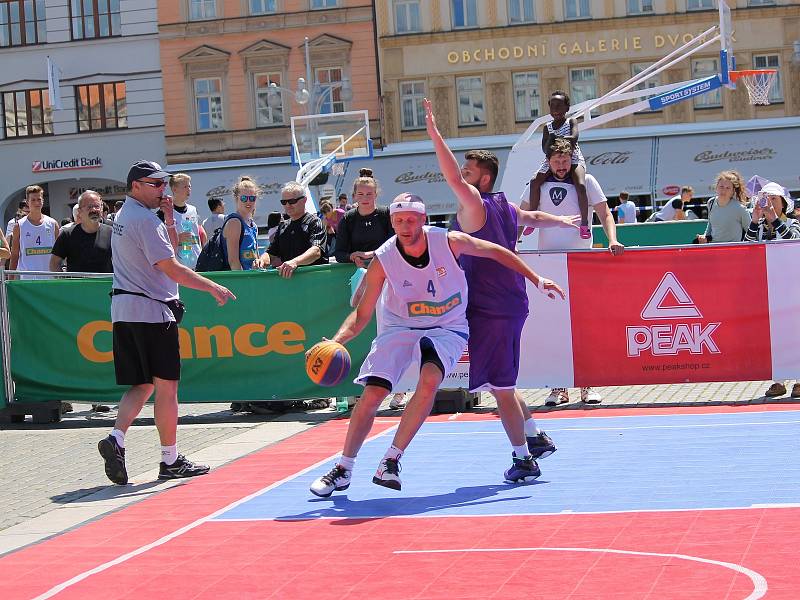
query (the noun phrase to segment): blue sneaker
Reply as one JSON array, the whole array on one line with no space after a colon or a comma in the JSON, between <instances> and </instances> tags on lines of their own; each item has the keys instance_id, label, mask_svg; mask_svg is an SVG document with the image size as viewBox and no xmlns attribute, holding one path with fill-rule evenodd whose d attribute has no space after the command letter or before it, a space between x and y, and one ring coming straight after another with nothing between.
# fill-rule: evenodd
<instances>
[{"instance_id":1,"label":"blue sneaker","mask_svg":"<svg viewBox=\"0 0 800 600\"><path fill-rule=\"evenodd\" d=\"M557 449L551 438L544 432L540 432L539 434L526 438L528 449L531 455L535 459L540 459L545 458L554 453Z\"/></svg>"},{"instance_id":2,"label":"blue sneaker","mask_svg":"<svg viewBox=\"0 0 800 600\"><path fill-rule=\"evenodd\" d=\"M519 458L512 453L513 464L504 474L505 481L509 483L530 482L538 478L541 474L540 468L534 459L530 456L523 458Z\"/></svg>"}]
</instances>

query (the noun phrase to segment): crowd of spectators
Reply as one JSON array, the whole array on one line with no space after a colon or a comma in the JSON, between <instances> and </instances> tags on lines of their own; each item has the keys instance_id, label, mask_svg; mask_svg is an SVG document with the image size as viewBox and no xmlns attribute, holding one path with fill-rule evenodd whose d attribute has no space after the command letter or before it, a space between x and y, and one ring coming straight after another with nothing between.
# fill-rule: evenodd
<instances>
[{"instance_id":1,"label":"crowd of spectators","mask_svg":"<svg viewBox=\"0 0 800 600\"><path fill-rule=\"evenodd\" d=\"M274 269L284 278L290 278L301 266L325 264L331 259L365 269L374 256L374 251L393 235L388 209L378 204L380 189L371 169L361 169L353 185L351 198L344 191L336 197L322 198L317 214L308 213L309 199L306 189L296 182L287 182L281 189L281 211L267 215L266 247L259 248L259 234L255 219L261 189L254 179L242 175L233 187L234 211L227 213L224 198L212 197L207 201L211 216L200 222L196 207L189 203L192 179L186 174L174 174L170 180L174 208L172 221L165 223L178 260L193 269L201 250L216 230L221 229L222 246L231 270ZM0 260L10 268L27 271L52 271L109 273L113 270L110 237L114 218L124 207L124 201L117 201L112 212L98 192L87 190L81 194L73 208L73 217L60 225L44 213L45 195L41 186L33 185L25 189L25 198L18 203L15 215L7 223L4 236L0 230ZM768 182L754 195L737 171L722 171L715 179L715 195L706 202L708 221L705 232L694 239L695 243L720 242L724 243L800 239L800 220L795 218L794 203L787 190L777 183ZM658 222L686 219L694 191L689 185L646 220ZM615 209L619 224L636 223L640 209L624 190ZM787 393L785 382L772 382L767 396L779 396ZM791 395L800 398L800 384L794 384ZM393 398L392 407L402 407L402 396ZM252 405L233 405L237 410L250 410Z\"/></svg>"}]
</instances>

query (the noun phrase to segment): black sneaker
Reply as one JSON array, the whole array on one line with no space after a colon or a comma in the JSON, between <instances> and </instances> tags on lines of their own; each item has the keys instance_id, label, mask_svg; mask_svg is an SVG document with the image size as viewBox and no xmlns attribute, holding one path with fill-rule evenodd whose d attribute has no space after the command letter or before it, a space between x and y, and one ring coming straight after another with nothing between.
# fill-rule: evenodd
<instances>
[{"instance_id":1,"label":"black sneaker","mask_svg":"<svg viewBox=\"0 0 800 600\"><path fill-rule=\"evenodd\" d=\"M399 459L383 458L376 473L372 480L376 484L399 491L401 490L400 467Z\"/></svg>"},{"instance_id":2,"label":"black sneaker","mask_svg":"<svg viewBox=\"0 0 800 600\"><path fill-rule=\"evenodd\" d=\"M504 474L505 481L511 483L529 482L538 478L541 474L540 468L534 459L530 456L522 458L517 457L512 452L512 465Z\"/></svg>"},{"instance_id":3,"label":"black sneaker","mask_svg":"<svg viewBox=\"0 0 800 600\"><path fill-rule=\"evenodd\" d=\"M176 461L172 465L167 465L164 462L160 462L158 479L164 480L193 477L206 474L210 471L210 467L206 465L195 464L187 459L182 454L178 454Z\"/></svg>"},{"instance_id":4,"label":"black sneaker","mask_svg":"<svg viewBox=\"0 0 800 600\"><path fill-rule=\"evenodd\" d=\"M128 482L128 477L125 465L125 449L119 445L113 436L110 435L98 443L98 449L105 462L105 472L108 478L114 483L120 485L126 485Z\"/></svg>"},{"instance_id":5,"label":"black sneaker","mask_svg":"<svg viewBox=\"0 0 800 600\"><path fill-rule=\"evenodd\" d=\"M554 453L557 449L551 438L544 432L540 432L539 434L526 438L528 449L531 455L535 459L540 459L545 458Z\"/></svg>"}]
</instances>

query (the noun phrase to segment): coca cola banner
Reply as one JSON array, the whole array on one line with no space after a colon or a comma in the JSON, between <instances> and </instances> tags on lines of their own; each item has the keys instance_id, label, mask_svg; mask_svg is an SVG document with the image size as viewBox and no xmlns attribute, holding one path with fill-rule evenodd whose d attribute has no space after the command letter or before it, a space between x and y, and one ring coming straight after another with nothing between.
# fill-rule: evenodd
<instances>
[{"instance_id":1,"label":"coca cola banner","mask_svg":"<svg viewBox=\"0 0 800 600\"><path fill-rule=\"evenodd\" d=\"M558 282L567 291L567 301L549 300L529 285L530 314L523 331L518 387L523 388L669 384L674 383L795 379L800 377L800 321L800 279L786 275L800 259L800 240L776 243L721 246L711 245L664 249L629 249L620 257L612 257L607 250L544 254L522 254L523 258L537 272ZM442 387L468 387L469 358L466 354ZM409 373L403 382L411 390L415 382L416 373Z\"/></svg>"}]
</instances>

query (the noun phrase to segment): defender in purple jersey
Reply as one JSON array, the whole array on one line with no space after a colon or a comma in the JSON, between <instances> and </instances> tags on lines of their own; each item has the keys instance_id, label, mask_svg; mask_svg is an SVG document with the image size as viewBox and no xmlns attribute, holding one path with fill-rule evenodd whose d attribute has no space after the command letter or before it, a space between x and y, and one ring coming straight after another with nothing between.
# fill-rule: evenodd
<instances>
[{"instance_id":1,"label":"defender in purple jersey","mask_svg":"<svg viewBox=\"0 0 800 600\"><path fill-rule=\"evenodd\" d=\"M469 287L467 313L470 332L470 391L487 390L495 396L501 420L514 450L514 463L528 455L538 458L549 456L557 449L548 436L540 430L516 391L519 368L521 331L528 314L528 302L524 280L508 269L488 265L481 259L466 256L461 262ZM477 238L496 243L512 251L516 248L517 226L548 227L578 227L579 216L555 216L537 211L523 211L507 200L502 192L492 192L499 168L496 156L491 152L479 150L467 152L461 168L437 129L429 100L424 99L427 130L433 142L440 168L447 182L458 198L459 206L454 228ZM558 286L547 280L538 289L551 296ZM506 474L506 480L515 481L513 467Z\"/></svg>"}]
</instances>

